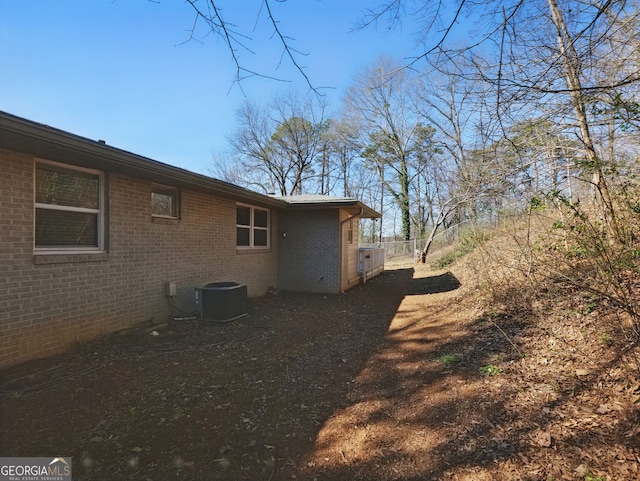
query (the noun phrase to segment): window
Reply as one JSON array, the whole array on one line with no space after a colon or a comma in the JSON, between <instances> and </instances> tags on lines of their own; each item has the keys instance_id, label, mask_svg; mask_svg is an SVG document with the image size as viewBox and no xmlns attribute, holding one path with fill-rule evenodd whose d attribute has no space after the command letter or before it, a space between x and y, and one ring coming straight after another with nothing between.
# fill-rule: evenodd
<instances>
[{"instance_id":1,"label":"window","mask_svg":"<svg viewBox=\"0 0 640 481\"><path fill-rule=\"evenodd\" d=\"M178 191L175 187L170 187L157 184L153 184L151 197L152 215L154 216L172 218L178 218Z\"/></svg>"},{"instance_id":2,"label":"window","mask_svg":"<svg viewBox=\"0 0 640 481\"><path fill-rule=\"evenodd\" d=\"M237 219L236 223L237 231L237 247L242 248L269 248L269 210L239 204L237 207Z\"/></svg>"},{"instance_id":3,"label":"window","mask_svg":"<svg viewBox=\"0 0 640 481\"><path fill-rule=\"evenodd\" d=\"M36 165L35 196L35 250L78 251L102 251L104 247L104 227L103 174L99 171L84 169L46 161L38 161Z\"/></svg>"},{"instance_id":4,"label":"window","mask_svg":"<svg viewBox=\"0 0 640 481\"><path fill-rule=\"evenodd\" d=\"M353 244L353 219L349 219L349 224L347 232L347 243L349 244Z\"/></svg>"}]
</instances>

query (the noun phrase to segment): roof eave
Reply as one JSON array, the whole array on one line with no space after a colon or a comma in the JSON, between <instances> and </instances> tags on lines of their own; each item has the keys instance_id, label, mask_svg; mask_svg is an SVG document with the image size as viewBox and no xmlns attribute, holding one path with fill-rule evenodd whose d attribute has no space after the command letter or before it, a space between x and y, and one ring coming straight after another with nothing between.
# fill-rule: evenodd
<instances>
[{"instance_id":1,"label":"roof eave","mask_svg":"<svg viewBox=\"0 0 640 481\"><path fill-rule=\"evenodd\" d=\"M145 178L160 183L179 184L179 186L216 194L225 197L276 207L287 207L286 202L207 176L198 174L129 152L95 141L2 112L0 112L0 148L19 151L38 157L64 162L68 157L75 158L86 165Z\"/></svg>"},{"instance_id":2,"label":"roof eave","mask_svg":"<svg viewBox=\"0 0 640 481\"><path fill-rule=\"evenodd\" d=\"M383 217L382 215L361 202L354 200L354 201L312 202L299 202L291 201L287 202L288 206L293 209L305 210L328 209L357 208L361 210L359 217L364 218L369 218L374 219Z\"/></svg>"}]
</instances>

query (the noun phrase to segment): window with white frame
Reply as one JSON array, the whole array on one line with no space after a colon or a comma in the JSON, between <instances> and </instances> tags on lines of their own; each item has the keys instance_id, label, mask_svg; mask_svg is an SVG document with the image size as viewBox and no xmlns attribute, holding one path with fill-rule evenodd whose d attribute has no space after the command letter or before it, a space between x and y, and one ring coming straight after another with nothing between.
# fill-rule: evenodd
<instances>
[{"instance_id":1,"label":"window with white frame","mask_svg":"<svg viewBox=\"0 0 640 481\"><path fill-rule=\"evenodd\" d=\"M178 219L179 216L178 193L178 188L157 184L153 184L151 198L152 216Z\"/></svg>"},{"instance_id":2,"label":"window with white frame","mask_svg":"<svg viewBox=\"0 0 640 481\"><path fill-rule=\"evenodd\" d=\"M102 172L48 161L37 161L35 168L35 251L104 251L104 177Z\"/></svg>"},{"instance_id":3,"label":"window with white frame","mask_svg":"<svg viewBox=\"0 0 640 481\"><path fill-rule=\"evenodd\" d=\"M237 204L237 220L236 224L237 240L236 244L238 248L269 248L269 232L270 214L269 210L247 205Z\"/></svg>"}]
</instances>

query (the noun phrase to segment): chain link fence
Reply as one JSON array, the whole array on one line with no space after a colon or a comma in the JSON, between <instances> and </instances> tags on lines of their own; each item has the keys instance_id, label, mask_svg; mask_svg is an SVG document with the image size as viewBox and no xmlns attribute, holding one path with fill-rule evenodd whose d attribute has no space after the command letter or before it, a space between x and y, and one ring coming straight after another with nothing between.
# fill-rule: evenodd
<instances>
[{"instance_id":1,"label":"chain link fence","mask_svg":"<svg viewBox=\"0 0 640 481\"><path fill-rule=\"evenodd\" d=\"M385 252L385 263L388 265L393 265L411 263L416 263L427 242L426 238L424 239L414 239L407 241L398 241L392 240L381 242L365 244L360 244L360 248L383 248ZM454 225L436 234L429 251L430 256L451 246L460 239L460 235L464 233L469 227L469 220L464 222Z\"/></svg>"}]
</instances>

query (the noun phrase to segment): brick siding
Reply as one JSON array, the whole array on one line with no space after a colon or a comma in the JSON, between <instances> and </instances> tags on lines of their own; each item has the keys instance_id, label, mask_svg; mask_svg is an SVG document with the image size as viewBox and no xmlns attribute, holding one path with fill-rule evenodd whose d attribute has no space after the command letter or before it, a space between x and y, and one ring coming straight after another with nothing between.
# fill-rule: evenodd
<instances>
[{"instance_id":1,"label":"brick siding","mask_svg":"<svg viewBox=\"0 0 640 481\"><path fill-rule=\"evenodd\" d=\"M176 304L186 310L194 309L194 287L210 282L233 281L247 285L249 296L261 296L277 284L278 212L271 209L271 249L264 251L236 251L236 201L187 190L180 191L180 220L153 220L151 214L151 182L107 172L105 177L108 203L106 227L108 252L104 254L34 256L33 208L34 159L29 156L0 149L0 314L0 367L63 351L75 342L89 339L147 321L162 322L168 319L170 308L164 293L165 282L174 281L177 285Z\"/></svg>"},{"instance_id":2,"label":"brick siding","mask_svg":"<svg viewBox=\"0 0 640 481\"><path fill-rule=\"evenodd\" d=\"M288 211L281 213L278 233L280 254L279 259L279 274L278 287L283 290L325 293L340 293L340 257L335 254L340 251L340 233L339 210L328 210ZM286 232L286 237L281 236Z\"/></svg>"}]
</instances>

